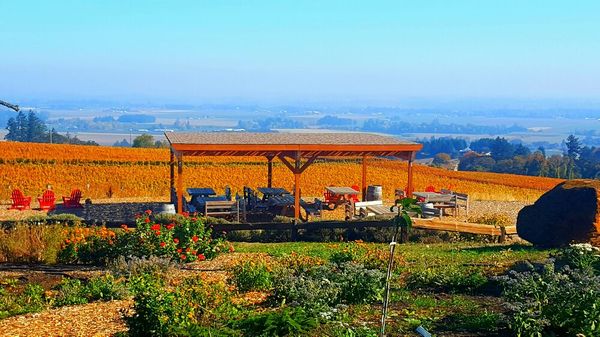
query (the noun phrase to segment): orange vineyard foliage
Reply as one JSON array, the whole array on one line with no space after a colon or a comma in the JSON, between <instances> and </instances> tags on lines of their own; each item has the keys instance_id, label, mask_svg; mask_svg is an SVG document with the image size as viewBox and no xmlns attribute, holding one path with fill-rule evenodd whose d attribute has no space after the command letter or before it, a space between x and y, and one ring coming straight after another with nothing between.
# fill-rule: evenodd
<instances>
[{"instance_id":1,"label":"orange vineyard foliage","mask_svg":"<svg viewBox=\"0 0 600 337\"><path fill-rule=\"evenodd\" d=\"M169 152L165 149L141 149L64 145L0 142L0 199L8 201L12 188L19 188L29 195L41 195L47 184L51 184L56 193L66 195L74 188L82 189L84 198L131 197L146 197L167 198L169 186ZM439 189L446 188L469 194L473 199L533 201L543 193L563 180L558 179L504 174L472 172L459 172L416 165L414 171L415 190L424 190L426 186L432 185ZM243 186L257 187L266 185L266 159L258 157L185 157L184 182L186 187L214 187L220 194L226 185L230 185L234 193L242 193ZM323 161L314 163L302 174L301 189L304 197L321 197L324 187L329 185L350 186L361 183L361 165L352 161ZM381 159L372 159L368 167L368 184L382 185L385 199L392 199L396 188L405 188L407 181L406 162ZM293 188L293 174L282 164L276 162L273 172L274 185L289 189Z\"/></svg>"}]
</instances>

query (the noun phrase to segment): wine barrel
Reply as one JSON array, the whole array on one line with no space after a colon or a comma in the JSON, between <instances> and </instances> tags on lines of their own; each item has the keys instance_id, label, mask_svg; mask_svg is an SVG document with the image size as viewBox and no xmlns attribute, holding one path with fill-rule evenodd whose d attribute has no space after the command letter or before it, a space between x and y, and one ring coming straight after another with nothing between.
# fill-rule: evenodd
<instances>
[{"instance_id":1,"label":"wine barrel","mask_svg":"<svg viewBox=\"0 0 600 337\"><path fill-rule=\"evenodd\" d=\"M377 201L382 200L382 186L380 185L371 185L367 187L367 196L366 200L369 201Z\"/></svg>"}]
</instances>

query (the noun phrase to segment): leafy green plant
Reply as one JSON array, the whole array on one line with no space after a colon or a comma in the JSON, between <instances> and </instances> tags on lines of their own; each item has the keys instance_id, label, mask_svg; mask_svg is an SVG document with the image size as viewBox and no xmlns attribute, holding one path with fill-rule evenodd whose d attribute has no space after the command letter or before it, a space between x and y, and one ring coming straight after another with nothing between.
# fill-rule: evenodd
<instances>
[{"instance_id":1,"label":"leafy green plant","mask_svg":"<svg viewBox=\"0 0 600 337\"><path fill-rule=\"evenodd\" d=\"M259 290L267 290L271 288L272 284L272 277L269 268L265 262L249 260L250 261L244 261L235 265L232 269L231 281L240 291Z\"/></svg>"},{"instance_id":2,"label":"leafy green plant","mask_svg":"<svg viewBox=\"0 0 600 337\"><path fill-rule=\"evenodd\" d=\"M318 326L318 320L300 308L284 308L278 311L256 314L244 319L233 323L234 327L243 331L244 336L263 337L294 336L308 332Z\"/></svg>"},{"instance_id":3,"label":"leafy green plant","mask_svg":"<svg viewBox=\"0 0 600 337\"><path fill-rule=\"evenodd\" d=\"M84 294L88 301L106 301L122 299L128 296L128 288L122 280L116 279L112 274L106 274L103 276L91 278L84 287Z\"/></svg>"},{"instance_id":4,"label":"leafy green plant","mask_svg":"<svg viewBox=\"0 0 600 337\"><path fill-rule=\"evenodd\" d=\"M417 199L409 198L403 198L395 200L395 205L389 209L393 212L396 208L397 214L393 219L393 223L395 228L400 228L400 242L408 242L408 231L412 226L412 221L411 214L422 214L421 207L417 205Z\"/></svg>"},{"instance_id":5,"label":"leafy green plant","mask_svg":"<svg viewBox=\"0 0 600 337\"><path fill-rule=\"evenodd\" d=\"M59 306L72 305L83 304L88 303L88 299L85 295L85 286L80 279L69 279L65 278L56 288L58 293L54 300L54 306Z\"/></svg>"}]
</instances>

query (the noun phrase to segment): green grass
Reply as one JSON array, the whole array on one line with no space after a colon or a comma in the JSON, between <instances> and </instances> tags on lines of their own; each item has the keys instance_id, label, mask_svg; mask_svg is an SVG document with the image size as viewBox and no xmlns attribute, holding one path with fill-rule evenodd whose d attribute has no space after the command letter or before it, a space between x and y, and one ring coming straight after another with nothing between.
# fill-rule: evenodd
<instances>
[{"instance_id":1,"label":"green grass","mask_svg":"<svg viewBox=\"0 0 600 337\"><path fill-rule=\"evenodd\" d=\"M448 243L432 244L410 243L397 246L396 253L401 255L408 264L419 268L456 266L465 267L479 267L487 271L502 271L515 262L525 260L536 261L545 259L551 251L536 249L529 245L506 245L471 243ZM265 253L275 256L280 256L294 252L303 255L313 256L328 259L336 249L341 249L345 243L326 243L304 242L278 243L241 243L234 243L237 252L250 253ZM366 244L386 248L387 244Z\"/></svg>"}]
</instances>

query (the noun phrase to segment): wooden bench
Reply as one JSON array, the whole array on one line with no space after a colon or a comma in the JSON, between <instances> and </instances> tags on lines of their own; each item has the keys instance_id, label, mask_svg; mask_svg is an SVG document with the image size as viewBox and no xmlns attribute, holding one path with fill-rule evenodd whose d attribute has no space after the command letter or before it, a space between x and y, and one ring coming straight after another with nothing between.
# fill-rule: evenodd
<instances>
[{"instance_id":1,"label":"wooden bench","mask_svg":"<svg viewBox=\"0 0 600 337\"><path fill-rule=\"evenodd\" d=\"M354 202L354 215L362 217L378 215L395 215L396 212L391 211L389 207L383 205L383 202L380 200L376 200L374 201L370 201Z\"/></svg>"},{"instance_id":2,"label":"wooden bench","mask_svg":"<svg viewBox=\"0 0 600 337\"><path fill-rule=\"evenodd\" d=\"M240 208L239 201L206 201L204 209L204 216L219 217L230 217L234 218L238 222L240 222Z\"/></svg>"}]
</instances>

